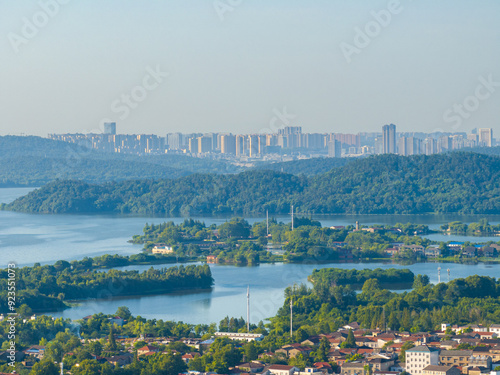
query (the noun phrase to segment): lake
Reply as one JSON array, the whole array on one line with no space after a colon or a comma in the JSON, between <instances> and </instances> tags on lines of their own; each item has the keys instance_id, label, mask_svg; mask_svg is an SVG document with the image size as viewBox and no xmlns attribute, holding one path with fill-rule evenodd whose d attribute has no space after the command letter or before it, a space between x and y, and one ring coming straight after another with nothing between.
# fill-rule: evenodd
<instances>
[{"instance_id":1,"label":"lake","mask_svg":"<svg viewBox=\"0 0 500 375\"><path fill-rule=\"evenodd\" d=\"M421 263L409 266L402 266L382 263L356 264L321 265L301 264L265 264L254 267L243 267L211 265L215 286L211 291L170 295L152 296L95 301L87 301L76 307L52 315L78 319L90 314L100 312L113 314L119 306L127 305L133 314L151 318L199 323L219 322L225 316L246 317L246 287L250 285L251 303L251 321L256 322L274 315L284 301L283 289L295 283L305 282L313 269L327 267L354 268L408 268L416 274L428 274L432 282L437 282L437 267L442 266L442 282L447 280L446 268L450 268L451 279L476 274L497 277L500 273L500 265L474 265ZM184 218L160 218L107 215L50 215L28 214L0 211L0 248L3 266L12 260L20 266L36 263L52 263L60 259L71 260L106 254L117 254L128 255L140 252L142 247L126 242L135 234L141 234L145 223L157 223L170 220L180 223ZM356 220L363 224L394 224L398 222L409 222L426 224L435 229L447 222L458 220L465 222L476 221L485 216L429 215L349 215L321 216L312 217L327 226L354 224ZM7 203L32 190L23 188L0 189L0 203ZM227 218L204 217L198 218L208 224L225 222ZM437 234L432 236L436 240L460 240L461 236L448 236ZM489 239L478 237L465 237L471 241L481 242ZM487 217L493 223L500 223L500 215ZM247 219L251 223L265 219L261 217ZM290 222L289 217L278 217L279 221ZM144 269L148 267L144 266L133 269Z\"/></svg>"}]
</instances>

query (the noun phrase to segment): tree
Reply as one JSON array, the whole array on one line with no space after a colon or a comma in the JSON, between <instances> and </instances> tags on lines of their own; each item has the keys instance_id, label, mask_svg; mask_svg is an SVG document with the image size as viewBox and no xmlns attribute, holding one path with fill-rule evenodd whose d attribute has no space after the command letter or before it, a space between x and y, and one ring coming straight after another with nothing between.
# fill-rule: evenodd
<instances>
[{"instance_id":1,"label":"tree","mask_svg":"<svg viewBox=\"0 0 500 375\"><path fill-rule=\"evenodd\" d=\"M341 343L340 347L343 348L353 348L357 347L352 329L350 329L348 333L348 335L345 341Z\"/></svg>"},{"instance_id":2,"label":"tree","mask_svg":"<svg viewBox=\"0 0 500 375\"><path fill-rule=\"evenodd\" d=\"M243 346L243 348L245 355L247 361L251 361L257 359L258 357L258 350L254 342L255 341L251 341L249 342Z\"/></svg>"},{"instance_id":3,"label":"tree","mask_svg":"<svg viewBox=\"0 0 500 375\"><path fill-rule=\"evenodd\" d=\"M328 354L330 350L331 346L330 343L326 337L322 337L318 348L316 352L315 360L318 362L323 362L328 361Z\"/></svg>"},{"instance_id":4,"label":"tree","mask_svg":"<svg viewBox=\"0 0 500 375\"><path fill-rule=\"evenodd\" d=\"M91 341L87 346L88 350L93 354L97 356L100 356L102 353L103 349L103 345L98 341Z\"/></svg>"},{"instance_id":5,"label":"tree","mask_svg":"<svg viewBox=\"0 0 500 375\"><path fill-rule=\"evenodd\" d=\"M93 360L86 359L77 365L73 366L72 370L72 374L75 375L92 375L101 374L102 367L101 366L97 361Z\"/></svg>"},{"instance_id":6,"label":"tree","mask_svg":"<svg viewBox=\"0 0 500 375\"><path fill-rule=\"evenodd\" d=\"M413 289L417 290L424 287L428 285L430 281L428 276L426 275L417 275L415 278L413 285Z\"/></svg>"},{"instance_id":7,"label":"tree","mask_svg":"<svg viewBox=\"0 0 500 375\"><path fill-rule=\"evenodd\" d=\"M108 342L107 349L113 351L117 350L117 346L114 335L114 330L112 326L110 329L110 330Z\"/></svg>"},{"instance_id":8,"label":"tree","mask_svg":"<svg viewBox=\"0 0 500 375\"><path fill-rule=\"evenodd\" d=\"M118 308L115 314L117 316L125 320L129 320L132 316L132 315L128 307L124 306L122 306Z\"/></svg>"},{"instance_id":9,"label":"tree","mask_svg":"<svg viewBox=\"0 0 500 375\"><path fill-rule=\"evenodd\" d=\"M401 362L405 362L406 360L405 353L406 355L406 350L413 348L415 346L413 342L409 341L407 341L402 345L399 357L399 359Z\"/></svg>"},{"instance_id":10,"label":"tree","mask_svg":"<svg viewBox=\"0 0 500 375\"><path fill-rule=\"evenodd\" d=\"M44 360L40 362L39 362L34 365L30 374L37 375L57 375L59 374L59 370L55 363L49 360Z\"/></svg>"}]
</instances>

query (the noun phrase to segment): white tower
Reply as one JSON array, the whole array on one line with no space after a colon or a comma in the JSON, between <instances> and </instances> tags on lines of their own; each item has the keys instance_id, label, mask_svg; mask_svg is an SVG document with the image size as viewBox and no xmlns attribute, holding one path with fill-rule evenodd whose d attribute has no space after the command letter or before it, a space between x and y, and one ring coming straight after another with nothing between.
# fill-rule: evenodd
<instances>
[{"instance_id":1,"label":"white tower","mask_svg":"<svg viewBox=\"0 0 500 375\"><path fill-rule=\"evenodd\" d=\"M249 323L250 315L250 299L249 288L249 284L247 287L247 330L248 334L250 332L249 327L250 329L250 321Z\"/></svg>"}]
</instances>

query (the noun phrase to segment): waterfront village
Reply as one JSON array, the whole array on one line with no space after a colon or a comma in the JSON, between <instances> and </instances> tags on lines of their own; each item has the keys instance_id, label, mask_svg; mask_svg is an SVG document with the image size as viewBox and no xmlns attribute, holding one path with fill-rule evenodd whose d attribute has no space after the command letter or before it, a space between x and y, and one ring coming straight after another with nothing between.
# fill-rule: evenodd
<instances>
[{"instance_id":1,"label":"waterfront village","mask_svg":"<svg viewBox=\"0 0 500 375\"><path fill-rule=\"evenodd\" d=\"M232 342L236 349L241 349L244 354L240 363L228 368L227 374L292 375L330 374L353 375L461 375L500 375L500 324L492 324L488 327L477 325L460 326L443 323L440 331L422 332L406 332L386 331L378 329L361 329L358 322L351 322L332 333L303 337L302 341L284 345L275 351L249 351L245 347L262 340L265 336L259 333L229 332L216 332L209 338L183 338L142 336L135 338L116 336L116 342L123 350L115 355L107 357L92 354L91 358L102 364L107 363L116 368L126 366L151 356L173 355L182 358L186 369L190 368L190 362L195 361L213 345L217 342ZM16 353L16 359L29 369L44 358L45 345L35 345ZM111 324L121 327L127 321L117 316L107 317ZM217 372L204 372L187 370L182 374L199 375L217 374ZM0 352L0 360L5 362L9 352ZM318 361L318 352L324 352L324 360ZM74 357L74 353L68 352L63 357ZM37 316L32 316L30 320L36 320ZM89 341L81 339L88 346ZM245 358L247 354L255 359ZM97 338L89 342L98 342ZM89 315L84 320L93 318Z\"/></svg>"},{"instance_id":2,"label":"waterfront village","mask_svg":"<svg viewBox=\"0 0 500 375\"><path fill-rule=\"evenodd\" d=\"M469 261L475 259L480 259L484 261L492 261L500 256L500 240L497 244L493 242L479 243L456 241L439 242L441 241L418 240L422 236L433 233L441 233L448 234L465 232L453 231L467 226L459 222L450 223L442 226L439 231L431 230L426 226L411 224L398 224L394 226L373 225L365 226L356 221L355 225L344 226L339 225L322 228L333 233L345 233L339 236L342 240L331 240L325 245L335 251L335 259L339 261L351 261L361 258L372 258L376 255L381 258L406 259L415 261L424 260ZM144 248L153 254L162 255L186 254L178 251L181 243L185 245L189 244L197 249L195 253L201 256L197 259L205 261L210 264L221 263L232 263L227 257L225 252L231 249L232 244L228 242L226 237L221 235L219 228L210 230L210 237L202 240L198 239L206 234L183 233L183 236L167 243L150 242ZM270 254L277 256L270 260L275 261L280 261L283 255L289 262L291 258L286 256L290 254L297 256L296 251L287 237L275 240L271 233L265 234L260 238L250 230L250 226L246 223L248 227L248 234L239 236L238 242L251 241L257 244L266 244L264 248ZM360 253L366 244L359 244L366 241L356 241L346 235L357 233L367 235L371 243L380 243L384 247L375 254ZM500 231L483 219L484 223L482 229L487 227L488 232L477 231L476 234L495 236L500 235ZM304 228L305 233L301 235L302 239L317 236ZM306 218L298 219L304 221L299 227L310 225L313 221ZM155 239L166 239L161 232ZM157 234L161 231L161 225L156 229ZM307 245L317 245L320 243L310 243ZM145 237L134 236L140 239ZM296 260L302 261L303 257ZM154 224L150 228L155 229ZM266 261L261 257L260 261Z\"/></svg>"}]
</instances>

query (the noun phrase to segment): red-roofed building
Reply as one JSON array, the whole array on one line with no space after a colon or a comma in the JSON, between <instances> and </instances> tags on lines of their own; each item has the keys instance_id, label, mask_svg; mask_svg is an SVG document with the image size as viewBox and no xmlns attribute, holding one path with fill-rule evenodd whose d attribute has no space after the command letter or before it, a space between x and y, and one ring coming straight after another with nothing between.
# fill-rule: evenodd
<instances>
[{"instance_id":1,"label":"red-roofed building","mask_svg":"<svg viewBox=\"0 0 500 375\"><path fill-rule=\"evenodd\" d=\"M160 350L157 347L149 345L146 345L137 350L138 355L142 355L150 353L156 353Z\"/></svg>"}]
</instances>

